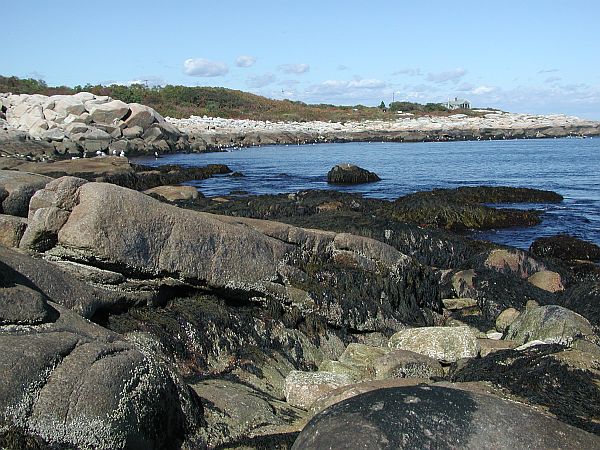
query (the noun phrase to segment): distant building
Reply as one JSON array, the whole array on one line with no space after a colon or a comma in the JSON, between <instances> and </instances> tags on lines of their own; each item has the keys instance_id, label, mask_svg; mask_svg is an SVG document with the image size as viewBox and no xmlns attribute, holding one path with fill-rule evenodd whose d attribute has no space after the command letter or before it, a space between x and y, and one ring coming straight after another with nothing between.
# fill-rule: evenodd
<instances>
[{"instance_id":1,"label":"distant building","mask_svg":"<svg viewBox=\"0 0 600 450\"><path fill-rule=\"evenodd\" d=\"M463 109L469 109L471 108L469 100L456 98L455 96L454 100L447 100L449 101L443 105L448 109L450 110Z\"/></svg>"}]
</instances>

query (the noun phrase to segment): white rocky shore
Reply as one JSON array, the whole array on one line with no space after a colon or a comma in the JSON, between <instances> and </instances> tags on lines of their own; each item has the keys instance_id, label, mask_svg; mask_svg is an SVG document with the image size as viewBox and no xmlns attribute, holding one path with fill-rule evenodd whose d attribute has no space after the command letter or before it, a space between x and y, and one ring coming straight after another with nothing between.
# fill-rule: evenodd
<instances>
[{"instance_id":1,"label":"white rocky shore","mask_svg":"<svg viewBox=\"0 0 600 450\"><path fill-rule=\"evenodd\" d=\"M600 122L592 121L564 115L534 115L480 110L481 116L468 116L460 113L448 116L429 116L415 117L410 114L402 114L392 121L332 122L277 122L229 119L193 116L187 119L175 119L167 117L167 121L193 138L201 138L209 144L226 146L280 143L299 143L337 141L368 140L416 141L431 140L535 138L569 136L592 136L600 134Z\"/></svg>"},{"instance_id":2,"label":"white rocky shore","mask_svg":"<svg viewBox=\"0 0 600 450\"><path fill-rule=\"evenodd\" d=\"M152 153L217 151L226 148L276 144L297 144L322 142L375 141L411 142L428 141L534 138L574 136L600 136L600 123L563 115L534 115L478 110L478 115L455 114L447 116L426 116L416 117L410 114L399 114L395 120L351 122L275 122L192 116L186 119L164 118L152 108L136 103L129 104L108 97L82 92L72 95L17 95L0 93L0 156L21 155L36 159L63 157L91 156L98 152L133 155Z\"/></svg>"},{"instance_id":3,"label":"white rocky shore","mask_svg":"<svg viewBox=\"0 0 600 450\"><path fill-rule=\"evenodd\" d=\"M136 103L126 103L107 96L99 96L86 92L81 92L73 95L26 95L0 94L0 129L5 132L0 136L0 154L29 154L49 156L53 153L75 156L99 152L117 154L181 151L189 148L189 143L184 135L152 108ZM17 149L11 152L11 147L15 147L15 141Z\"/></svg>"}]
</instances>

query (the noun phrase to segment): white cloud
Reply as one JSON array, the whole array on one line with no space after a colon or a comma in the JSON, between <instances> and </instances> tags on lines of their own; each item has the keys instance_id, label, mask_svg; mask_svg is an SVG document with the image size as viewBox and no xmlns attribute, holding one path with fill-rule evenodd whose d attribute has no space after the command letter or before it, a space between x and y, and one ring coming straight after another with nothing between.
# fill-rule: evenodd
<instances>
[{"instance_id":1,"label":"white cloud","mask_svg":"<svg viewBox=\"0 0 600 450\"><path fill-rule=\"evenodd\" d=\"M213 77L226 75L229 70L227 64L217 61L212 61L201 58L191 58L184 61L184 73L189 76L206 77Z\"/></svg>"},{"instance_id":2,"label":"white cloud","mask_svg":"<svg viewBox=\"0 0 600 450\"><path fill-rule=\"evenodd\" d=\"M306 73L310 70L310 66L307 64L284 64L279 66L279 70L287 74L295 74L297 75Z\"/></svg>"},{"instance_id":3,"label":"white cloud","mask_svg":"<svg viewBox=\"0 0 600 450\"><path fill-rule=\"evenodd\" d=\"M420 68L406 68L402 69L392 73L392 75L403 75L414 76L418 76L422 75L422 72Z\"/></svg>"},{"instance_id":4,"label":"white cloud","mask_svg":"<svg viewBox=\"0 0 600 450\"><path fill-rule=\"evenodd\" d=\"M477 87L473 89L472 90L471 92L476 95L486 94L494 92L496 88L490 86L486 86L482 85Z\"/></svg>"},{"instance_id":5,"label":"white cloud","mask_svg":"<svg viewBox=\"0 0 600 450\"><path fill-rule=\"evenodd\" d=\"M341 64L337 66L337 70L343 71L344 70L348 70L349 68L348 66Z\"/></svg>"},{"instance_id":6,"label":"white cloud","mask_svg":"<svg viewBox=\"0 0 600 450\"><path fill-rule=\"evenodd\" d=\"M376 89L385 87L386 83L380 80L376 79L358 79L360 80L355 80L348 82L348 88L369 89Z\"/></svg>"},{"instance_id":7,"label":"white cloud","mask_svg":"<svg viewBox=\"0 0 600 450\"><path fill-rule=\"evenodd\" d=\"M256 61L256 58L252 56L245 55L241 55L236 59L235 64L238 67L245 68L250 67L254 65Z\"/></svg>"},{"instance_id":8,"label":"white cloud","mask_svg":"<svg viewBox=\"0 0 600 450\"><path fill-rule=\"evenodd\" d=\"M301 83L299 80L291 79L285 79L287 80L282 80L278 82L278 84L290 88L297 85Z\"/></svg>"},{"instance_id":9,"label":"white cloud","mask_svg":"<svg viewBox=\"0 0 600 450\"><path fill-rule=\"evenodd\" d=\"M544 83L552 83L557 82L561 80L562 80L562 78L557 76L553 76L546 78L544 81Z\"/></svg>"},{"instance_id":10,"label":"white cloud","mask_svg":"<svg viewBox=\"0 0 600 450\"><path fill-rule=\"evenodd\" d=\"M466 70L461 68L457 68L452 70L436 73L428 73L427 80L432 82L441 83L449 81L457 82L461 78L466 74Z\"/></svg>"},{"instance_id":11,"label":"white cloud","mask_svg":"<svg viewBox=\"0 0 600 450\"><path fill-rule=\"evenodd\" d=\"M257 75L251 76L246 79L246 83L248 87L255 88L261 88L273 83L276 79L275 75L271 73L267 73L262 75Z\"/></svg>"},{"instance_id":12,"label":"white cloud","mask_svg":"<svg viewBox=\"0 0 600 450\"><path fill-rule=\"evenodd\" d=\"M540 70L536 73L540 74L555 73L560 71L557 69L543 69L541 70Z\"/></svg>"}]
</instances>

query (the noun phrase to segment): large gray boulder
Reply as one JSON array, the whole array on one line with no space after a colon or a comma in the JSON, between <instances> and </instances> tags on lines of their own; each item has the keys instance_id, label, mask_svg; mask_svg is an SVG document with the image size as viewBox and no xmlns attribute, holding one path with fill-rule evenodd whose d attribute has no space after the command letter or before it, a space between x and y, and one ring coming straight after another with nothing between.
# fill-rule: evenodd
<instances>
[{"instance_id":1,"label":"large gray boulder","mask_svg":"<svg viewBox=\"0 0 600 450\"><path fill-rule=\"evenodd\" d=\"M331 391L342 386L351 384L355 381L351 377L345 374L329 372L314 372L292 371L287 375L285 380L284 393L286 400L290 405L301 409L308 410L317 399Z\"/></svg>"},{"instance_id":2,"label":"large gray boulder","mask_svg":"<svg viewBox=\"0 0 600 450\"><path fill-rule=\"evenodd\" d=\"M424 355L442 362L454 362L463 358L472 358L477 356L479 351L479 346L476 334L468 327L464 326L462 327L426 327L409 329L400 331L390 337L389 344L389 348L394 349L407 350Z\"/></svg>"},{"instance_id":3,"label":"large gray boulder","mask_svg":"<svg viewBox=\"0 0 600 450\"><path fill-rule=\"evenodd\" d=\"M119 100L114 100L106 103L92 105L88 108L91 118L95 123L110 124L115 120L123 119L129 113L129 105Z\"/></svg>"},{"instance_id":4,"label":"large gray boulder","mask_svg":"<svg viewBox=\"0 0 600 450\"><path fill-rule=\"evenodd\" d=\"M557 343L567 345L580 338L598 340L589 321L579 314L558 305L548 305L529 309L519 315L510 325L507 332L506 338L515 341L520 345L524 344L531 341L543 341L549 343Z\"/></svg>"},{"instance_id":5,"label":"large gray boulder","mask_svg":"<svg viewBox=\"0 0 600 450\"><path fill-rule=\"evenodd\" d=\"M29 202L34 193L44 187L52 178L42 175L31 173L12 170L0 170L0 213L16 216L27 217Z\"/></svg>"},{"instance_id":6,"label":"large gray boulder","mask_svg":"<svg viewBox=\"0 0 600 450\"><path fill-rule=\"evenodd\" d=\"M143 105L136 103L130 103L129 106L130 112L129 116L125 120L125 124L128 128L139 127L142 129L146 129L155 122L162 120L158 120L158 116L159 117L153 109Z\"/></svg>"},{"instance_id":7,"label":"large gray boulder","mask_svg":"<svg viewBox=\"0 0 600 450\"><path fill-rule=\"evenodd\" d=\"M475 449L490 448L511 450L529 448L552 448L556 449L595 448L600 447L600 437L571 426L542 414L531 408L488 395L437 386L417 386L374 390L336 404L315 416L301 432L292 448L298 450L333 448L403 449L426 448L454 448Z\"/></svg>"},{"instance_id":8,"label":"large gray boulder","mask_svg":"<svg viewBox=\"0 0 600 450\"><path fill-rule=\"evenodd\" d=\"M441 377L445 374L441 365L437 360L421 354L405 350L395 350L389 352L375 360L373 364L376 379L403 378L422 378L426 379L436 377Z\"/></svg>"},{"instance_id":9,"label":"large gray boulder","mask_svg":"<svg viewBox=\"0 0 600 450\"><path fill-rule=\"evenodd\" d=\"M18 247L21 239L27 226L27 221L25 218L9 215L0 214L0 245L3 245L7 247Z\"/></svg>"},{"instance_id":10,"label":"large gray boulder","mask_svg":"<svg viewBox=\"0 0 600 450\"><path fill-rule=\"evenodd\" d=\"M16 324L35 325L49 321L53 314L54 309L48 305L46 296L39 292L31 288L21 285L16 285L8 287L0 287L0 325ZM5 270L9 269L0 261L0 269Z\"/></svg>"}]
</instances>

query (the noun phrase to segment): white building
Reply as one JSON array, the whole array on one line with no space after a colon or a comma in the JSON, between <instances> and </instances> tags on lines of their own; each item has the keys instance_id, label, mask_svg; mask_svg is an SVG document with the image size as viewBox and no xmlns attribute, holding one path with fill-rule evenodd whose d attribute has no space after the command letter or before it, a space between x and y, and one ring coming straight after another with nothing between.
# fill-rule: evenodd
<instances>
[{"instance_id":1,"label":"white building","mask_svg":"<svg viewBox=\"0 0 600 450\"><path fill-rule=\"evenodd\" d=\"M455 97L453 101L449 99L445 105L449 110L464 109L470 109L471 107L470 103L468 100Z\"/></svg>"}]
</instances>

